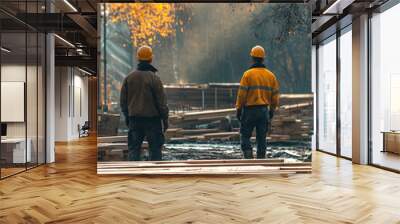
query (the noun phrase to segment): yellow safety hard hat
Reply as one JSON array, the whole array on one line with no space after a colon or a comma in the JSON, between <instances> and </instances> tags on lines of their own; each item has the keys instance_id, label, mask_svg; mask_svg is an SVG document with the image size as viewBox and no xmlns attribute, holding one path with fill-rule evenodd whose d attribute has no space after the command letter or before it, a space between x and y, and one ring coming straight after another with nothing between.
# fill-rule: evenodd
<instances>
[{"instance_id":1,"label":"yellow safety hard hat","mask_svg":"<svg viewBox=\"0 0 400 224\"><path fill-rule=\"evenodd\" d=\"M250 55L251 57L260 58L265 58L265 51L263 47L259 45L256 46L251 49Z\"/></svg>"},{"instance_id":2,"label":"yellow safety hard hat","mask_svg":"<svg viewBox=\"0 0 400 224\"><path fill-rule=\"evenodd\" d=\"M144 45L144 46L139 47L137 51L137 59L143 61L148 61L152 60L152 56L153 56L152 52L152 48L148 46Z\"/></svg>"}]
</instances>

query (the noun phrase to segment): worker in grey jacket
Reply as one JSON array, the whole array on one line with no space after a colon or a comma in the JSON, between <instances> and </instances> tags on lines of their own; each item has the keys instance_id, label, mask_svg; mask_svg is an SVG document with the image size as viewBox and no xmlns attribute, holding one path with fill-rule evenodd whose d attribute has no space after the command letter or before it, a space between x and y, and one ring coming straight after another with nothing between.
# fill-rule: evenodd
<instances>
[{"instance_id":1,"label":"worker in grey jacket","mask_svg":"<svg viewBox=\"0 0 400 224\"><path fill-rule=\"evenodd\" d=\"M156 75L157 69L151 65L152 59L152 49L148 46L141 46L137 52L137 56L139 63L136 70L131 73L124 79L121 90L120 103L122 112L125 117L126 123L129 129L128 134L128 140L129 160L140 161L141 157L141 146L146 136L149 145L149 159L153 161L162 160L162 156L161 149L164 143L164 133L168 128L168 117L169 111L163 85L159 77Z\"/></svg>"}]
</instances>

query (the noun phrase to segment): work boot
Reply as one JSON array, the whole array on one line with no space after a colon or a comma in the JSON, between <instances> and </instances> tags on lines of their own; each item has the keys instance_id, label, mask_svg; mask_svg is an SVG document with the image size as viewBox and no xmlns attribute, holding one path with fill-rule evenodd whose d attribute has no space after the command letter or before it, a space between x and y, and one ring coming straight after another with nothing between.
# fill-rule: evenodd
<instances>
[{"instance_id":1,"label":"work boot","mask_svg":"<svg viewBox=\"0 0 400 224\"><path fill-rule=\"evenodd\" d=\"M247 150L243 151L243 153L244 159L253 159L253 151L251 150Z\"/></svg>"},{"instance_id":2,"label":"work boot","mask_svg":"<svg viewBox=\"0 0 400 224\"><path fill-rule=\"evenodd\" d=\"M266 157L269 158L273 158L273 155L271 150L268 150L266 153Z\"/></svg>"},{"instance_id":3,"label":"work boot","mask_svg":"<svg viewBox=\"0 0 400 224\"><path fill-rule=\"evenodd\" d=\"M266 151L264 150L259 150L261 151L257 151L257 159L265 159L266 155Z\"/></svg>"}]
</instances>

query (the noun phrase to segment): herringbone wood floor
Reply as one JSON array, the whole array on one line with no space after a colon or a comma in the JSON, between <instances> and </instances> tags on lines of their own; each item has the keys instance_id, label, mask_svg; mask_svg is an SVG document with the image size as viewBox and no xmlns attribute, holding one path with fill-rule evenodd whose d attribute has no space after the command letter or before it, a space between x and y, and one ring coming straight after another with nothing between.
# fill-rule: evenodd
<instances>
[{"instance_id":1,"label":"herringbone wood floor","mask_svg":"<svg viewBox=\"0 0 400 224\"><path fill-rule=\"evenodd\" d=\"M96 176L96 150L94 138L90 138L78 142L57 145L57 163L40 167L22 174L0 181L0 223L153 223L361 223L400 223L400 175L381 170L373 167L353 165L348 161L320 153L315 153L313 159L313 174L282 176L264 176L160 177Z\"/></svg>"}]
</instances>

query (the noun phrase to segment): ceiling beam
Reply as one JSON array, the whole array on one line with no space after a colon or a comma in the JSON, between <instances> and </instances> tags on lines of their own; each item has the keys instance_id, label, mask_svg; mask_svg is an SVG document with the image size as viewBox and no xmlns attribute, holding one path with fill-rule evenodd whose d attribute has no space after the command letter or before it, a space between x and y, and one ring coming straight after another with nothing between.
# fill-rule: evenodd
<instances>
[{"instance_id":1,"label":"ceiling beam","mask_svg":"<svg viewBox=\"0 0 400 224\"><path fill-rule=\"evenodd\" d=\"M55 56L55 65L57 66L61 66L86 67L93 71L97 72L97 61L96 57L86 56Z\"/></svg>"},{"instance_id":2,"label":"ceiling beam","mask_svg":"<svg viewBox=\"0 0 400 224\"><path fill-rule=\"evenodd\" d=\"M88 22L86 18L84 18L81 14L77 13L72 13L74 14L67 14L67 16L83 29L86 33L86 34L92 38L96 38L97 32L97 30Z\"/></svg>"},{"instance_id":3,"label":"ceiling beam","mask_svg":"<svg viewBox=\"0 0 400 224\"><path fill-rule=\"evenodd\" d=\"M67 16L65 16L69 14L53 13L20 13L16 15L18 19L31 26L43 32L52 32L75 31L79 31L83 29L78 25L71 19Z\"/></svg>"},{"instance_id":4,"label":"ceiling beam","mask_svg":"<svg viewBox=\"0 0 400 224\"><path fill-rule=\"evenodd\" d=\"M324 29L324 25L325 25L336 16L320 16L316 21L312 23L311 28L312 33L314 33L322 29L323 27Z\"/></svg>"},{"instance_id":5,"label":"ceiling beam","mask_svg":"<svg viewBox=\"0 0 400 224\"><path fill-rule=\"evenodd\" d=\"M327 15L332 14L330 15L342 14L344 10L345 9L354 2L356 1L354 0L336 0L326 8L323 12L323 14Z\"/></svg>"}]
</instances>

